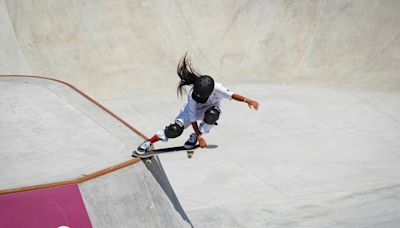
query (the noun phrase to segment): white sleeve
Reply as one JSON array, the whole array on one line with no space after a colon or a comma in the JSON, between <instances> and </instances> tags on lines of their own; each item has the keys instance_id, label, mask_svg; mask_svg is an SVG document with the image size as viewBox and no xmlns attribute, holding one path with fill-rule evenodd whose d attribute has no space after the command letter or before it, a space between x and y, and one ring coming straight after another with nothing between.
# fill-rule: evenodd
<instances>
[{"instance_id":1,"label":"white sleeve","mask_svg":"<svg viewBox=\"0 0 400 228\"><path fill-rule=\"evenodd\" d=\"M233 92L229 90L221 84L220 83L216 83L215 88L215 90L219 97L229 99L231 100L232 99L232 95L234 94Z\"/></svg>"}]
</instances>

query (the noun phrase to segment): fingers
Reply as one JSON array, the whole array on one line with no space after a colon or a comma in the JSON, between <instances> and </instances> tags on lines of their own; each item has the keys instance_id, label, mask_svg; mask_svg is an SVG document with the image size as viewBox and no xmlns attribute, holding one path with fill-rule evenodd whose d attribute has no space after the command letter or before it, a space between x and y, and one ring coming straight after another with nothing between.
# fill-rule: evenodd
<instances>
[{"instance_id":1,"label":"fingers","mask_svg":"<svg viewBox=\"0 0 400 228\"><path fill-rule=\"evenodd\" d=\"M250 101L247 103L250 109L255 108L253 109L258 110L259 106L259 103L256 101L250 100L252 101Z\"/></svg>"},{"instance_id":2,"label":"fingers","mask_svg":"<svg viewBox=\"0 0 400 228\"><path fill-rule=\"evenodd\" d=\"M259 103L256 101L254 101L253 104L254 109L257 110L258 110L259 106Z\"/></svg>"},{"instance_id":3,"label":"fingers","mask_svg":"<svg viewBox=\"0 0 400 228\"><path fill-rule=\"evenodd\" d=\"M200 138L199 140L199 144L201 148L203 148L207 146L207 144L204 138Z\"/></svg>"}]
</instances>

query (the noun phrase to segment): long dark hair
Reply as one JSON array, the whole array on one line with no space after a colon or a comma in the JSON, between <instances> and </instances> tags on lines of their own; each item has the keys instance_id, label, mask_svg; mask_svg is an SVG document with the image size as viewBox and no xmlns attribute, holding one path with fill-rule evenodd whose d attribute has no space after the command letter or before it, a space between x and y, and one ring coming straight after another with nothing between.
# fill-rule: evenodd
<instances>
[{"instance_id":1,"label":"long dark hair","mask_svg":"<svg viewBox=\"0 0 400 228\"><path fill-rule=\"evenodd\" d=\"M184 91L187 92L184 90L184 86L194 84L197 79L202 75L196 71L193 67L190 59L187 55L187 53L185 53L185 54L181 59L178 64L177 69L177 73L181 80L180 81L177 88L177 95L182 96Z\"/></svg>"}]
</instances>

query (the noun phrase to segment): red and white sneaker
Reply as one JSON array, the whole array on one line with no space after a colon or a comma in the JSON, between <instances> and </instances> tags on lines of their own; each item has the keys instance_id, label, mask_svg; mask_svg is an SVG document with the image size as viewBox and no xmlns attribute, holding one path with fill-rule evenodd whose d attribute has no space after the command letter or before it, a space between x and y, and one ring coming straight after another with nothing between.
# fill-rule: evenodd
<instances>
[{"instance_id":1,"label":"red and white sneaker","mask_svg":"<svg viewBox=\"0 0 400 228\"><path fill-rule=\"evenodd\" d=\"M145 141L137 148L136 153L139 155L143 155L148 151L152 144L150 141L147 140Z\"/></svg>"}]
</instances>

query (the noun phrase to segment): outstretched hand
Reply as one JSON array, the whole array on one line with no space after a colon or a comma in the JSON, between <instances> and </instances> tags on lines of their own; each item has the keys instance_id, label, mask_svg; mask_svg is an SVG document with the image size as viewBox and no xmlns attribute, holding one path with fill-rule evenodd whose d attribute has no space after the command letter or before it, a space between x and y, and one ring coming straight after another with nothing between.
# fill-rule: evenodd
<instances>
[{"instance_id":1,"label":"outstretched hand","mask_svg":"<svg viewBox=\"0 0 400 228\"><path fill-rule=\"evenodd\" d=\"M248 99L248 101L246 98L246 102L251 110L253 108L256 110L258 110L259 106L259 103L257 101Z\"/></svg>"}]
</instances>

